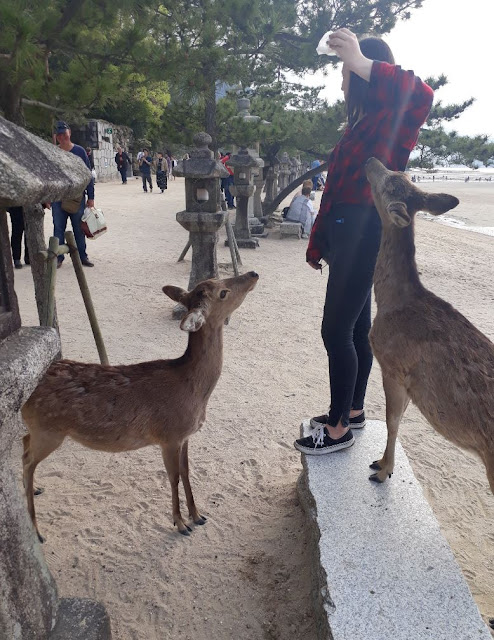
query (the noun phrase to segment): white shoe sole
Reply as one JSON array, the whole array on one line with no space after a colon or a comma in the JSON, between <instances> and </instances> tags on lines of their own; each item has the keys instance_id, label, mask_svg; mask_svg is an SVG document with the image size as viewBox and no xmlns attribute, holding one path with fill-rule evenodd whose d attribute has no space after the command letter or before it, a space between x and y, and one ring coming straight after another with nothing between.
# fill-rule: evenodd
<instances>
[{"instance_id":1,"label":"white shoe sole","mask_svg":"<svg viewBox=\"0 0 494 640\"><path fill-rule=\"evenodd\" d=\"M329 447L310 448L299 445L295 440L294 447L299 451L307 455L323 455L335 452L344 449L351 447L355 443L355 439L352 435L352 439L344 442L333 445Z\"/></svg>"},{"instance_id":2,"label":"white shoe sole","mask_svg":"<svg viewBox=\"0 0 494 640\"><path fill-rule=\"evenodd\" d=\"M365 420L361 423L349 423L349 427L353 430L356 429L361 429L365 427L366 425L366 420ZM310 429L313 430L317 428L322 426L323 427L328 426L325 424L319 423L315 421L311 418L310 421Z\"/></svg>"}]
</instances>

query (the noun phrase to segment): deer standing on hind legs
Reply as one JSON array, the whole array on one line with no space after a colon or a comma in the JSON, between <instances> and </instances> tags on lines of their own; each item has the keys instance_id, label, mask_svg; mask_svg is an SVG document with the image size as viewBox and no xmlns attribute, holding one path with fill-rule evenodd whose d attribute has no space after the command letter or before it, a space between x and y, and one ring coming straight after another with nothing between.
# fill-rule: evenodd
<instances>
[{"instance_id":1,"label":"deer standing on hind legs","mask_svg":"<svg viewBox=\"0 0 494 640\"><path fill-rule=\"evenodd\" d=\"M188 438L204 424L208 400L221 374L223 355L223 324L255 286L259 277L254 271L230 279L202 281L190 292L174 286L162 287L165 294L188 309L180 328L189 333L188 348L180 358L145 362L126 366L108 366L63 360L52 364L36 389L21 410L29 432L24 438L23 470L28 509L39 539L43 541L37 526L33 496L34 473L38 464L61 445L67 435L91 449L113 452L134 450L150 445L159 445L172 489L173 520L181 534L188 535L191 530L181 515L178 492L179 478L183 483L189 514L195 524L202 525L206 520L196 508L189 480L188 453Z\"/></svg>"},{"instance_id":2,"label":"deer standing on hind legs","mask_svg":"<svg viewBox=\"0 0 494 640\"><path fill-rule=\"evenodd\" d=\"M439 215L457 206L459 200L451 195L424 193L402 173L389 171L374 157L366 163L366 174L371 185L374 201L382 222L382 237L374 277L377 312L370 334L370 342L381 367L386 400L387 446L382 459L370 465L376 472L369 479L382 483L393 472L395 446L399 424L410 399L439 433L458 446L476 453L484 462L491 489L494 494L494 344L452 306L429 291L421 284L415 262L414 219L417 210Z\"/></svg>"}]
</instances>

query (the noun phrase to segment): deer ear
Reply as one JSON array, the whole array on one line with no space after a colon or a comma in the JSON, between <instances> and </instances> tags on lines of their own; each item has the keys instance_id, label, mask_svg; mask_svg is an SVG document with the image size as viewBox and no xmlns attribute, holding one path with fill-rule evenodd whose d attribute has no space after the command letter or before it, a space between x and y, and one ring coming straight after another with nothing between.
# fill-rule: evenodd
<instances>
[{"instance_id":1,"label":"deer ear","mask_svg":"<svg viewBox=\"0 0 494 640\"><path fill-rule=\"evenodd\" d=\"M195 332L199 330L206 322L206 318L202 309L196 308L188 313L181 322L180 327L183 331L190 332Z\"/></svg>"},{"instance_id":2,"label":"deer ear","mask_svg":"<svg viewBox=\"0 0 494 640\"><path fill-rule=\"evenodd\" d=\"M186 296L188 296L188 292L181 288L176 286L168 285L164 285L162 290L167 296L176 302L187 306L186 300Z\"/></svg>"},{"instance_id":3,"label":"deer ear","mask_svg":"<svg viewBox=\"0 0 494 640\"><path fill-rule=\"evenodd\" d=\"M410 225L411 219L408 213L405 203L401 202L392 202L387 205L387 211L392 221L396 226L400 227L404 227Z\"/></svg>"},{"instance_id":4,"label":"deer ear","mask_svg":"<svg viewBox=\"0 0 494 640\"><path fill-rule=\"evenodd\" d=\"M446 194L433 194L425 194L424 200L422 206L423 210L433 215L440 215L459 205L459 201L456 197Z\"/></svg>"}]
</instances>

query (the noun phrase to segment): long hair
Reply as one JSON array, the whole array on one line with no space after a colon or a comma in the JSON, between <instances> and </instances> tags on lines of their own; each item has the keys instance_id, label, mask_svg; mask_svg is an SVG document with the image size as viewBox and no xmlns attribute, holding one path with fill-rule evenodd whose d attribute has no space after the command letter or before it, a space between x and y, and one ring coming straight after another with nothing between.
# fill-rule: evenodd
<instances>
[{"instance_id":1,"label":"long hair","mask_svg":"<svg viewBox=\"0 0 494 640\"><path fill-rule=\"evenodd\" d=\"M351 128L357 123L362 114L367 112L368 90L369 83L351 71L348 94L348 98L346 103L348 123ZM390 48L382 39L375 37L367 37L362 39L359 43L362 54L368 59L395 64L394 57Z\"/></svg>"}]
</instances>

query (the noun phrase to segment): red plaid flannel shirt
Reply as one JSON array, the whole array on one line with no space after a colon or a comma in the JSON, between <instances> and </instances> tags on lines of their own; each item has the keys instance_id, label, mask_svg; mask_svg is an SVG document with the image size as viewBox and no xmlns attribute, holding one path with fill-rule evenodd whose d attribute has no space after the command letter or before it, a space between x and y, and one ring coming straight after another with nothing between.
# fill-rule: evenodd
<instances>
[{"instance_id":1,"label":"red plaid flannel shirt","mask_svg":"<svg viewBox=\"0 0 494 640\"><path fill-rule=\"evenodd\" d=\"M333 150L329 158L328 174L319 212L312 230L306 255L307 261L318 262L322 257L327 242L324 238L324 220L328 215L333 204L347 203L369 205L373 204L370 185L367 180L364 169L367 158L376 157L389 169L396 171L404 171L410 154L416 143L419 131L428 116L433 100L433 90L410 71L403 71L400 66L374 60L369 85L367 115L352 128L347 127L342 137Z\"/></svg>"}]
</instances>

